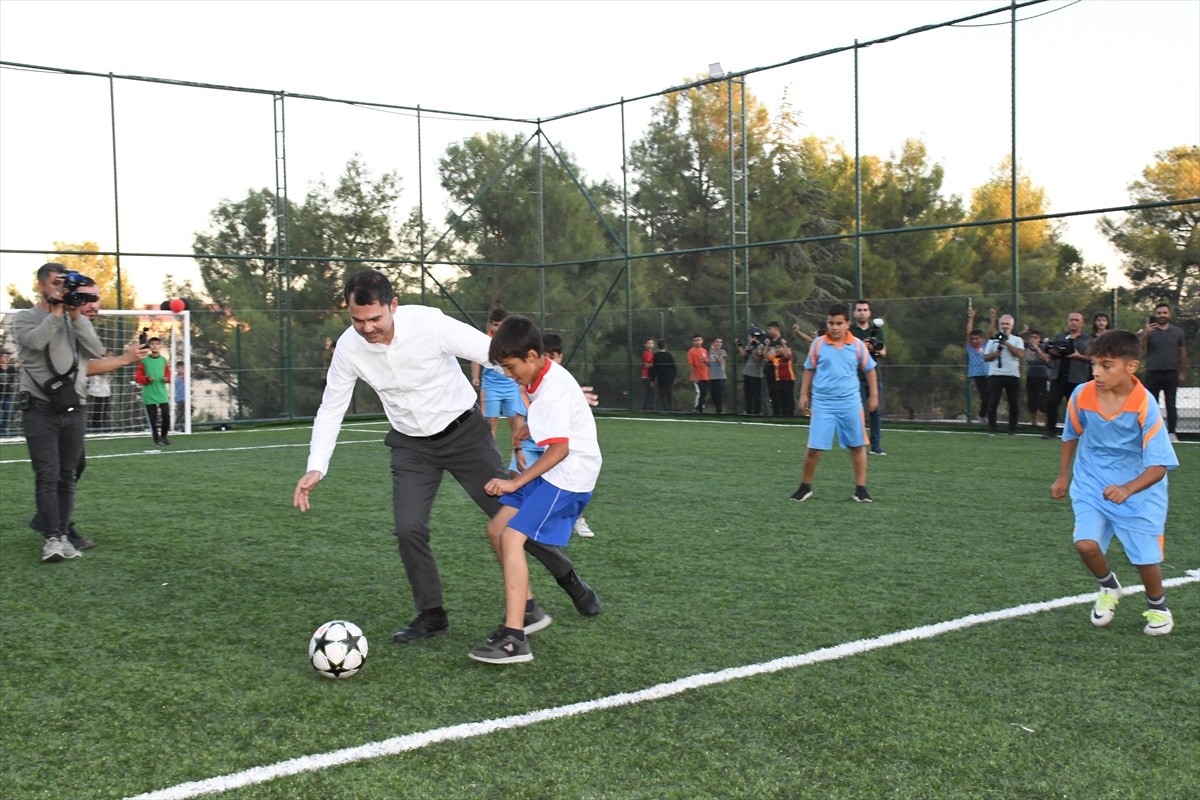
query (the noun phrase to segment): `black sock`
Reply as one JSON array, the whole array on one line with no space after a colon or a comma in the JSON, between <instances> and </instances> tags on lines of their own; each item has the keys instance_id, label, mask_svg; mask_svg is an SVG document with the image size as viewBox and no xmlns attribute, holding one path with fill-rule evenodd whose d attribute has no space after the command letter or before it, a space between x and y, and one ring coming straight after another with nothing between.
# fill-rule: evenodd
<instances>
[{"instance_id":1,"label":"black sock","mask_svg":"<svg viewBox=\"0 0 1200 800\"><path fill-rule=\"evenodd\" d=\"M1114 573L1110 570L1107 575L1099 579L1100 585L1106 588L1113 589L1119 588L1119 583Z\"/></svg>"},{"instance_id":2,"label":"black sock","mask_svg":"<svg viewBox=\"0 0 1200 800\"><path fill-rule=\"evenodd\" d=\"M527 600L525 606L525 612L529 613L533 611L535 607L535 600L531 598Z\"/></svg>"},{"instance_id":3,"label":"black sock","mask_svg":"<svg viewBox=\"0 0 1200 800\"><path fill-rule=\"evenodd\" d=\"M1165 600L1165 594L1157 598L1152 598L1147 595L1147 599L1148 605L1151 610L1162 611L1167 611L1167 606Z\"/></svg>"},{"instance_id":4,"label":"black sock","mask_svg":"<svg viewBox=\"0 0 1200 800\"><path fill-rule=\"evenodd\" d=\"M526 637L524 630L520 628L512 628L505 626L503 630L506 635L511 636L519 641L524 641Z\"/></svg>"}]
</instances>

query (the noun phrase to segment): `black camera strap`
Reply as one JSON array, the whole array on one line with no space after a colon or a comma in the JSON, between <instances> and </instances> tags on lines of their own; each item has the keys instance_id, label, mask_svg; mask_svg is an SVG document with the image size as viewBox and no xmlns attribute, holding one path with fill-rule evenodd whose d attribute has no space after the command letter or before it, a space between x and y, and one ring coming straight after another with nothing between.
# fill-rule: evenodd
<instances>
[{"instance_id":1,"label":"black camera strap","mask_svg":"<svg viewBox=\"0 0 1200 800\"><path fill-rule=\"evenodd\" d=\"M72 346L74 353L74 359L71 367L65 374L59 374L53 363L50 351L50 346L48 343L44 351L46 360L53 379L73 380L74 375L78 372L79 358L79 345L77 336L73 336L69 321L64 320L67 325L67 329L68 339Z\"/></svg>"}]
</instances>

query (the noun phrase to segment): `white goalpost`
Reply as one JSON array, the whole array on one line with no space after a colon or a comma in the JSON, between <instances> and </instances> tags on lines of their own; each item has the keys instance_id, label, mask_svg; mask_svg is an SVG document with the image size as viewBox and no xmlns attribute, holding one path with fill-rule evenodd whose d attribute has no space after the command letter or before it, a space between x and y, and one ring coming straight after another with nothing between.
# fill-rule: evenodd
<instances>
[{"instance_id":1,"label":"white goalpost","mask_svg":"<svg viewBox=\"0 0 1200 800\"><path fill-rule=\"evenodd\" d=\"M192 381L190 343L190 312L135 310L102 311L93 325L106 349L114 355L120 355L130 343L144 336L147 340L156 337L161 340L161 354L167 359L171 375L168 388L172 432L191 433ZM88 434L112 434L149 433L149 422L142 396L142 387L135 382L135 365L121 368L107 375L90 377L88 383Z\"/></svg>"}]
</instances>

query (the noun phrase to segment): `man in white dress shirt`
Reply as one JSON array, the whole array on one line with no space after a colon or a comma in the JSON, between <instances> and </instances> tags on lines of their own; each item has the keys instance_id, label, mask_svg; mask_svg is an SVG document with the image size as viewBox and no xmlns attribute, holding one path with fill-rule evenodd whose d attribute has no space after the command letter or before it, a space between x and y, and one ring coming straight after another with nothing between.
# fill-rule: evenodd
<instances>
[{"instance_id":1,"label":"man in white dress shirt","mask_svg":"<svg viewBox=\"0 0 1200 800\"><path fill-rule=\"evenodd\" d=\"M449 471L490 520L500 509L499 501L483 489L493 478L507 478L496 443L476 404L475 392L456 359L460 358L480 364L487 362L490 337L475 328L445 316L439 309L417 305L400 306L388 278L378 271L366 270L350 276L344 293L353 326L339 337L326 379L327 385L314 423L306 474L297 482L293 505L305 513L310 507L309 495L326 473L356 381L362 379L377 392L392 428L384 440L392 451L393 510L399 550L413 594L417 618L393 636L395 643L412 642L449 631L440 579L430 546L430 512L444 471ZM582 615L600 614L601 604L595 592L578 576L563 549L530 541L526 547L552 574ZM527 624L545 626L549 620L538 607Z\"/></svg>"}]
</instances>

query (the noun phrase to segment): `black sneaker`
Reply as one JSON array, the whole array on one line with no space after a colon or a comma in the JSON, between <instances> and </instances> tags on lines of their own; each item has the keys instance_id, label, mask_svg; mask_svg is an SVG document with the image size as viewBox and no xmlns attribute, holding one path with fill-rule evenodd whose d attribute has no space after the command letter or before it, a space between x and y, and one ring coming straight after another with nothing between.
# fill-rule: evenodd
<instances>
[{"instance_id":1,"label":"black sneaker","mask_svg":"<svg viewBox=\"0 0 1200 800\"><path fill-rule=\"evenodd\" d=\"M472 649L468 654L471 659L485 663L498 664L518 663L527 662L533 659L528 638L518 640L511 634L505 633L502 627L489 636L486 642Z\"/></svg>"},{"instance_id":2,"label":"black sneaker","mask_svg":"<svg viewBox=\"0 0 1200 800\"><path fill-rule=\"evenodd\" d=\"M443 634L449 631L448 618L445 613L433 613L426 611L420 613L415 620L392 636L392 642L397 643L404 643L413 642L433 636Z\"/></svg>"},{"instance_id":3,"label":"black sneaker","mask_svg":"<svg viewBox=\"0 0 1200 800\"><path fill-rule=\"evenodd\" d=\"M161 445L170 446L171 442L167 436L162 436L159 441Z\"/></svg>"},{"instance_id":4,"label":"black sneaker","mask_svg":"<svg viewBox=\"0 0 1200 800\"><path fill-rule=\"evenodd\" d=\"M809 499L813 496L813 493L811 485L802 483L796 491L790 497L791 500L799 502L803 502Z\"/></svg>"},{"instance_id":5,"label":"black sneaker","mask_svg":"<svg viewBox=\"0 0 1200 800\"><path fill-rule=\"evenodd\" d=\"M600 614L602 610L601 602L596 592L572 570L565 577L555 579L571 598L575 607L579 613L588 616L594 616Z\"/></svg>"},{"instance_id":6,"label":"black sneaker","mask_svg":"<svg viewBox=\"0 0 1200 800\"><path fill-rule=\"evenodd\" d=\"M93 541L79 534L75 528L73 521L69 526L68 541L78 550L92 549L96 545Z\"/></svg>"},{"instance_id":7,"label":"black sneaker","mask_svg":"<svg viewBox=\"0 0 1200 800\"><path fill-rule=\"evenodd\" d=\"M864 503L871 503L872 499L869 494L865 486L858 486L855 490L853 499L857 502Z\"/></svg>"}]
</instances>

